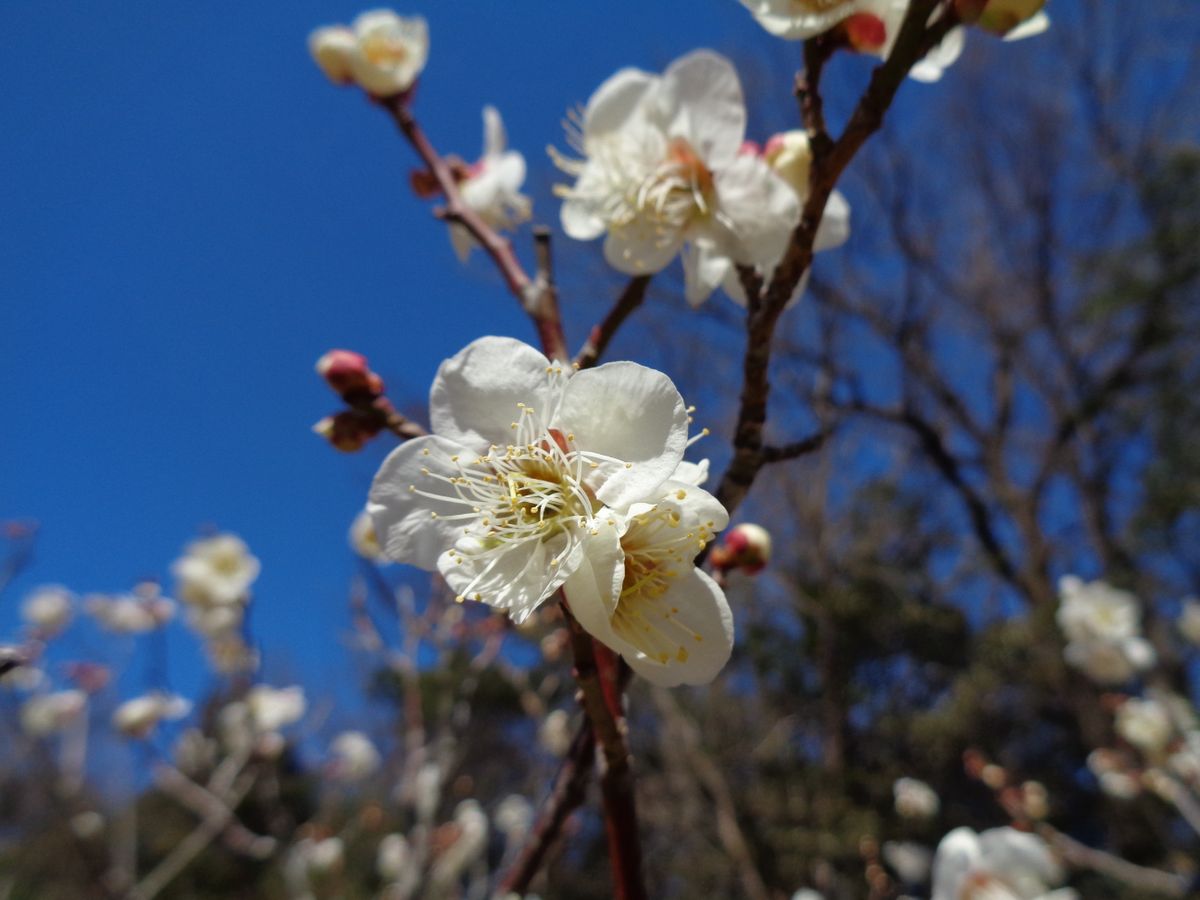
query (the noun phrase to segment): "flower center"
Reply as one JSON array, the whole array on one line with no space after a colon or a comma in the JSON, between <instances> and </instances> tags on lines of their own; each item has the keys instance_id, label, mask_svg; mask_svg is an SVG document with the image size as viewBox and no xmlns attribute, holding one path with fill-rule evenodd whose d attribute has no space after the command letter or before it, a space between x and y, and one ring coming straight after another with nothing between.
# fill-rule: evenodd
<instances>
[{"instance_id":1,"label":"flower center","mask_svg":"<svg viewBox=\"0 0 1200 900\"><path fill-rule=\"evenodd\" d=\"M464 512L447 516L432 512L434 518L463 520L463 538L449 552L456 565L469 567L475 576L455 599L484 600L474 587L489 579L504 553L532 541L543 542L563 536L549 565L554 569L579 539L574 529L591 519L599 505L591 489L584 482L584 475L600 465L574 447L574 436L546 426L532 408L520 402L518 420L512 424L515 442L504 447L492 444L486 453L471 460L452 455L448 460L456 474L442 474L423 467L422 475L443 485L437 493L410 484L409 492L464 507ZM422 454L429 455L433 452L426 447Z\"/></svg>"},{"instance_id":2,"label":"flower center","mask_svg":"<svg viewBox=\"0 0 1200 900\"><path fill-rule=\"evenodd\" d=\"M690 653L687 645L702 641L703 637L678 619L679 609L665 600L675 578L689 570L695 557L713 537L711 521L690 529L683 529L679 512L667 505L659 505L645 513L635 516L621 542L625 557L625 573L620 596L611 623L616 633L651 659L663 664L671 661L686 662ZM687 493L681 490L677 499L683 500Z\"/></svg>"},{"instance_id":3,"label":"flower center","mask_svg":"<svg viewBox=\"0 0 1200 900\"><path fill-rule=\"evenodd\" d=\"M664 159L637 187L632 206L639 212L662 226L673 229L681 229L695 219L709 214L712 208L713 175L686 139L677 136L669 142Z\"/></svg>"}]
</instances>

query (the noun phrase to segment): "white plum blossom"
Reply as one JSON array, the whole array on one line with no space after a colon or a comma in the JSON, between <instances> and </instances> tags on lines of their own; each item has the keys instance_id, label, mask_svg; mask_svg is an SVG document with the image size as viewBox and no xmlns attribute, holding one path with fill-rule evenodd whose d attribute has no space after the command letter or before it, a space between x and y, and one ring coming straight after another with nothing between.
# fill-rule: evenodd
<instances>
[{"instance_id":1,"label":"white plum blossom","mask_svg":"<svg viewBox=\"0 0 1200 900\"><path fill-rule=\"evenodd\" d=\"M178 595L185 603L206 606L244 603L248 599L250 587L260 574L260 563L249 551L245 543L236 535L225 533L195 541L188 545L183 556L173 564L172 571L178 582Z\"/></svg>"},{"instance_id":2,"label":"white plum blossom","mask_svg":"<svg viewBox=\"0 0 1200 900\"><path fill-rule=\"evenodd\" d=\"M557 709L547 714L543 719L538 729L538 744L547 752L556 757L564 757L568 752L572 739L569 716L565 710Z\"/></svg>"},{"instance_id":3,"label":"white plum blossom","mask_svg":"<svg viewBox=\"0 0 1200 900\"><path fill-rule=\"evenodd\" d=\"M408 843L404 836L396 832L385 836L380 842L377 853L376 868L379 875L386 881L396 881L404 875L409 866L411 858L411 851Z\"/></svg>"},{"instance_id":4,"label":"white plum blossom","mask_svg":"<svg viewBox=\"0 0 1200 900\"><path fill-rule=\"evenodd\" d=\"M455 810L454 823L457 827L457 839L439 855L430 870L430 879L435 892L444 891L481 857L486 849L489 829L488 817L478 802L469 798L459 803Z\"/></svg>"},{"instance_id":5,"label":"white plum blossom","mask_svg":"<svg viewBox=\"0 0 1200 900\"><path fill-rule=\"evenodd\" d=\"M74 614L74 595L67 588L57 585L46 585L36 589L27 596L22 604L21 615L24 621L44 637L54 636L66 628Z\"/></svg>"},{"instance_id":6,"label":"white plum blossom","mask_svg":"<svg viewBox=\"0 0 1200 900\"><path fill-rule=\"evenodd\" d=\"M1171 716L1165 704L1153 698L1127 698L1116 711L1115 727L1118 734L1149 757L1156 757L1163 753L1174 736L1175 731Z\"/></svg>"},{"instance_id":7,"label":"white plum blossom","mask_svg":"<svg viewBox=\"0 0 1200 900\"><path fill-rule=\"evenodd\" d=\"M418 16L409 18L399 16L391 10L381 9L361 13L350 26L330 26L317 29L309 37L309 48L315 61L332 83L344 85L355 83L374 96L385 97L402 93L411 87L427 63L429 45L428 28L425 19Z\"/></svg>"},{"instance_id":8,"label":"white plum blossom","mask_svg":"<svg viewBox=\"0 0 1200 900\"><path fill-rule=\"evenodd\" d=\"M439 571L461 600L475 599L507 612L519 625L561 587L582 626L628 660L637 672L664 685L709 681L728 658L732 643L732 619L720 588L691 564L695 556L728 519L723 506L689 480L673 480L677 471L694 478L700 467L680 464L688 442L688 409L666 375L631 362L617 362L570 374L521 341L487 336L474 342L440 367L429 397L433 435L407 441L391 454L375 478L368 506L390 558Z\"/></svg>"},{"instance_id":9,"label":"white plum blossom","mask_svg":"<svg viewBox=\"0 0 1200 900\"><path fill-rule=\"evenodd\" d=\"M35 696L28 699L21 707L20 716L21 725L26 734L35 737L44 737L64 731L78 721L87 708L87 696L82 690L70 689Z\"/></svg>"},{"instance_id":10,"label":"white plum blossom","mask_svg":"<svg viewBox=\"0 0 1200 900\"><path fill-rule=\"evenodd\" d=\"M183 718L191 711L192 703L184 697L158 692L152 692L123 702L115 711L112 718L113 727L125 736L133 738L144 738L150 735L160 722L177 720Z\"/></svg>"},{"instance_id":11,"label":"white plum blossom","mask_svg":"<svg viewBox=\"0 0 1200 900\"><path fill-rule=\"evenodd\" d=\"M1074 576L1064 576L1059 583L1060 605L1056 615L1059 626L1068 642L1063 654L1069 663L1085 672L1094 681L1104 685L1121 684L1154 665L1156 657L1153 647L1140 634L1141 611L1137 599L1130 593L1115 588L1100 580L1087 583Z\"/></svg>"},{"instance_id":12,"label":"white plum blossom","mask_svg":"<svg viewBox=\"0 0 1200 900\"><path fill-rule=\"evenodd\" d=\"M467 167L458 187L462 201L480 217L487 225L496 230L510 229L529 219L531 212L531 200L520 192L526 173L525 159L520 152L506 149L507 141L504 124L498 111L490 105L483 108L484 135L483 152L479 160ZM450 225L449 232L452 244L459 259L465 262L476 242L465 226L455 223Z\"/></svg>"},{"instance_id":13,"label":"white plum blossom","mask_svg":"<svg viewBox=\"0 0 1200 900\"><path fill-rule=\"evenodd\" d=\"M573 142L583 159L571 160L554 153L556 164L577 179L573 186L561 188L563 228L569 236L585 241L606 235L604 250L607 261L620 272L635 275L658 272L682 252L687 300L698 305L720 284L732 263L771 266L779 259L800 216L798 200L760 158L740 153L745 133L746 113L739 77L728 59L701 49L674 61L661 76L630 68L613 74L589 99Z\"/></svg>"},{"instance_id":14,"label":"white plum blossom","mask_svg":"<svg viewBox=\"0 0 1200 900\"><path fill-rule=\"evenodd\" d=\"M940 800L933 788L923 781L910 777L901 777L895 781L893 787L894 803L897 813L904 818L918 819L931 818L939 812Z\"/></svg>"},{"instance_id":15,"label":"white plum blossom","mask_svg":"<svg viewBox=\"0 0 1200 900\"><path fill-rule=\"evenodd\" d=\"M881 850L883 858L888 865L898 876L904 884L922 884L928 879L932 863L933 853L927 847L911 842L888 841L883 843Z\"/></svg>"},{"instance_id":16,"label":"white plum blossom","mask_svg":"<svg viewBox=\"0 0 1200 900\"><path fill-rule=\"evenodd\" d=\"M969 828L961 827L946 834L936 850L933 867L931 900L1074 900L1078 895L1070 889L1051 890L1065 878L1064 872L1044 841L1038 836L1007 827L989 829L978 834Z\"/></svg>"},{"instance_id":17,"label":"white plum blossom","mask_svg":"<svg viewBox=\"0 0 1200 900\"><path fill-rule=\"evenodd\" d=\"M378 770L381 760L379 752L368 736L360 731L347 731L338 735L331 744L331 751L334 758L331 765L331 774L335 779L345 782L356 782L364 780Z\"/></svg>"},{"instance_id":18,"label":"white plum blossom","mask_svg":"<svg viewBox=\"0 0 1200 900\"><path fill-rule=\"evenodd\" d=\"M1191 644L1200 646L1200 600L1194 597L1188 597L1182 601L1180 614L1176 622L1177 627L1181 635Z\"/></svg>"}]
</instances>

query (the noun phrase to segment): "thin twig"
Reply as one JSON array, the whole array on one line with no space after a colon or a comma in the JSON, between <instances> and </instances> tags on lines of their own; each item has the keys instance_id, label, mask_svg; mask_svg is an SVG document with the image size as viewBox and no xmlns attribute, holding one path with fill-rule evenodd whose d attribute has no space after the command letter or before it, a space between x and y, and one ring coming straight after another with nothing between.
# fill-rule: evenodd
<instances>
[{"instance_id":1,"label":"thin twig","mask_svg":"<svg viewBox=\"0 0 1200 900\"><path fill-rule=\"evenodd\" d=\"M1183 877L1167 872L1137 865L1107 852L1086 845L1045 823L1037 825L1038 832L1067 862L1076 867L1089 869L1138 890L1173 897L1184 897L1188 895L1188 883Z\"/></svg>"},{"instance_id":2,"label":"thin twig","mask_svg":"<svg viewBox=\"0 0 1200 900\"><path fill-rule=\"evenodd\" d=\"M445 200L440 216L449 223L461 225L471 234L495 263L508 288L535 325L544 351L548 357L565 362L569 359L558 309L557 299L551 283L531 279L514 253L511 242L491 228L470 206L463 202L453 170L447 162L434 148L409 109L409 94L402 94L380 101L428 169Z\"/></svg>"},{"instance_id":3,"label":"thin twig","mask_svg":"<svg viewBox=\"0 0 1200 900\"><path fill-rule=\"evenodd\" d=\"M538 821L515 862L500 880L496 893L502 897L512 894L523 895L542 866L548 853L560 834L565 823L586 798L586 787L595 762L595 739L590 720L585 718L576 733L552 790L544 805Z\"/></svg>"},{"instance_id":4,"label":"thin twig","mask_svg":"<svg viewBox=\"0 0 1200 900\"><path fill-rule=\"evenodd\" d=\"M815 237L828 200L840 176L868 138L878 130L909 68L944 37L957 21L948 5L943 6L943 15L932 25L926 25L939 0L914 0L909 9L887 61L876 68L842 135L826 147L819 141L814 143L809 195L789 246L761 297L747 296L747 342L743 362L743 382L733 443L734 455L717 488L717 498L732 513L745 497L763 465L762 435L768 407L770 350L777 322L803 275L811 265ZM805 51L813 66L805 86L806 94L816 94L823 51ZM812 117L820 110L812 96L806 100ZM812 118L818 129L824 118Z\"/></svg>"},{"instance_id":5,"label":"thin twig","mask_svg":"<svg viewBox=\"0 0 1200 900\"><path fill-rule=\"evenodd\" d=\"M575 357L575 363L580 369L590 367L596 363L603 354L615 333L628 317L643 303L651 279L651 275L639 275L631 279L603 320L592 328L587 341Z\"/></svg>"}]
</instances>

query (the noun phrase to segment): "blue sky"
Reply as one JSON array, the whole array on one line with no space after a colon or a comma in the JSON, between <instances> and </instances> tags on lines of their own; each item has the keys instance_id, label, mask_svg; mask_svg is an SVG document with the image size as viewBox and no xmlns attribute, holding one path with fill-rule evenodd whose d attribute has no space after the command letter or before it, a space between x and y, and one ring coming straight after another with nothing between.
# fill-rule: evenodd
<instances>
[{"instance_id":1,"label":"blue sky","mask_svg":"<svg viewBox=\"0 0 1200 900\"><path fill-rule=\"evenodd\" d=\"M353 458L337 454L309 433L310 424L337 405L311 369L321 351L340 345L367 353L398 399L420 402L438 362L481 333L533 336L491 270L479 258L465 271L454 258L443 230L406 188L413 158L386 118L354 91L329 85L308 58L305 37L317 25L349 20L363 7L347 3L47 3L7 2L0 49L0 347L4 437L0 442L0 519L34 519L42 524L35 563L0 603L0 638L15 635L19 597L38 582L61 582L80 592L124 590L143 577L159 577L198 528L210 525L241 534L264 563L252 619L273 681L296 676L319 690L356 675L338 639L347 629L346 588L355 568L344 537L383 449ZM656 69L695 46L710 46L734 55L779 50L733 0L693 4L437 1L403 8L428 17L433 43L416 110L438 148L475 158L481 141L480 107L490 101L504 112L512 143L527 154L537 219L557 224L545 145L561 141L561 116L622 64ZM170 635L172 681L188 689L202 676L181 626ZM574 345L607 301L607 294L574 297L566 312ZM788 102L790 76L779 79L781 101ZM599 247L588 247L575 258L598 259Z\"/></svg>"}]
</instances>

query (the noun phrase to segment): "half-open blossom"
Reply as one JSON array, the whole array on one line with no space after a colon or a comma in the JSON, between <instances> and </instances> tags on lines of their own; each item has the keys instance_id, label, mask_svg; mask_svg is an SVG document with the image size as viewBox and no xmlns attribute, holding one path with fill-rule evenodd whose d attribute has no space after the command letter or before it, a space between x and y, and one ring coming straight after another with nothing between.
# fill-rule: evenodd
<instances>
[{"instance_id":1,"label":"half-open blossom","mask_svg":"<svg viewBox=\"0 0 1200 900\"><path fill-rule=\"evenodd\" d=\"M531 200L520 192L526 173L525 159L520 152L508 149L505 129L499 112L490 105L483 108L484 135L483 152L479 160L467 167L458 187L463 202L480 216L485 223L495 230L509 229L529 219L531 212ZM460 260L465 261L476 242L464 226L452 223L449 230L453 247Z\"/></svg>"},{"instance_id":2,"label":"half-open blossom","mask_svg":"<svg viewBox=\"0 0 1200 900\"><path fill-rule=\"evenodd\" d=\"M616 362L572 374L529 346L513 339L485 336L441 365L430 392L431 435L406 441L387 458L376 477L367 503L386 553L394 560L440 571L460 599L480 600L507 612L521 623L584 563L586 553L603 549L611 584L620 560L619 535L610 527L601 534L600 524L615 510L653 495L677 468L687 443L688 414L682 399L667 375L630 362Z\"/></svg>"},{"instance_id":3,"label":"half-open blossom","mask_svg":"<svg viewBox=\"0 0 1200 900\"><path fill-rule=\"evenodd\" d=\"M561 189L563 230L574 239L589 240L607 234L603 251L610 265L627 274L648 274L661 270L682 251L687 299L697 305L722 281L730 261L745 265L772 265L778 260L801 213L796 197L757 156L741 154L747 113L737 73L727 59L709 51L696 51L673 62L661 77L635 69L623 69L605 81L589 100L573 143L584 159L570 160L555 154L556 164L577 179L571 187Z\"/></svg>"},{"instance_id":4,"label":"half-open blossom","mask_svg":"<svg viewBox=\"0 0 1200 900\"><path fill-rule=\"evenodd\" d=\"M403 18L390 10L380 9L361 13L349 27L335 26L319 28L310 35L309 47L315 61L330 80L337 84L356 83L370 94L380 97L396 95L410 89L427 62L429 43L427 23L422 17Z\"/></svg>"},{"instance_id":5,"label":"half-open blossom","mask_svg":"<svg viewBox=\"0 0 1200 900\"><path fill-rule=\"evenodd\" d=\"M1063 871L1044 841L1038 836L1007 827L994 828L978 833L969 828L961 827L948 833L939 844L934 857L931 900L1050 900L1074 900L1078 895L1070 889L1051 890L1065 878Z\"/></svg>"},{"instance_id":6,"label":"half-open blossom","mask_svg":"<svg viewBox=\"0 0 1200 900\"><path fill-rule=\"evenodd\" d=\"M112 720L114 728L127 737L144 738L151 734L160 722L181 719L191 711L192 705L185 697L157 692L152 692L123 702L114 712Z\"/></svg>"}]
</instances>

